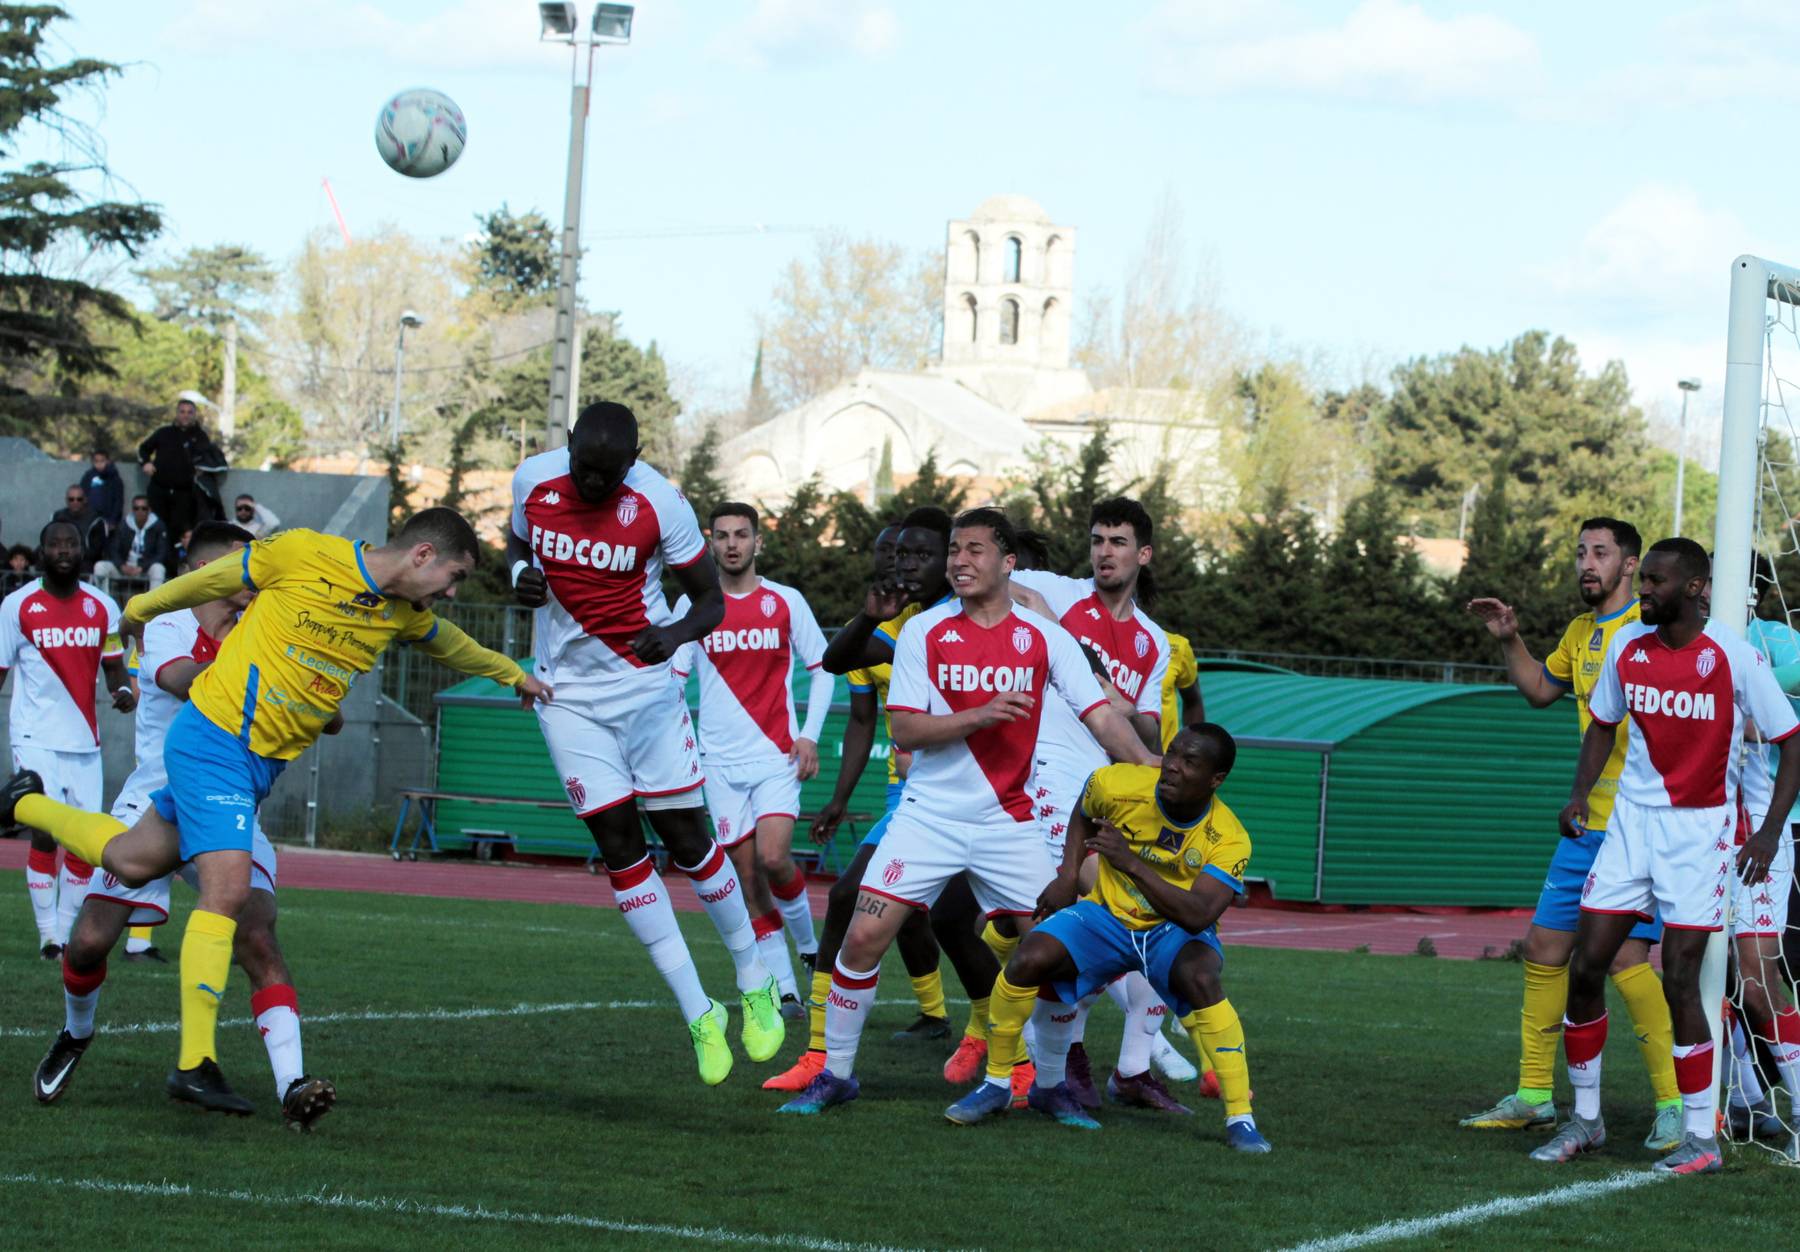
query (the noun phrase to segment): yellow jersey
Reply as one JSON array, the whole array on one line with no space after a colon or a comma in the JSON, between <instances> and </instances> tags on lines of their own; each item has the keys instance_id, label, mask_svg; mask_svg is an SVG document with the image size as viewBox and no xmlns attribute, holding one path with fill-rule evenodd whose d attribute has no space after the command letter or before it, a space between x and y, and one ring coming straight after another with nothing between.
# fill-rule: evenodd
<instances>
[{"instance_id":1,"label":"yellow jersey","mask_svg":"<svg viewBox=\"0 0 1800 1252\"><path fill-rule=\"evenodd\" d=\"M1191 645L1186 637L1170 632L1166 632L1170 647L1170 657L1162 692L1161 735L1162 749L1166 751L1171 740L1182 726L1179 692L1197 682L1198 678L1197 662Z\"/></svg>"},{"instance_id":2,"label":"yellow jersey","mask_svg":"<svg viewBox=\"0 0 1800 1252\"><path fill-rule=\"evenodd\" d=\"M525 677L517 663L478 645L455 626L406 601L387 598L368 574L362 542L296 528L243 548L240 559L222 558L131 599L124 612L129 622L140 623L164 613L215 601L247 587L257 594L212 662L193 682L189 701L210 721L264 757L291 761L313 743L336 713L355 678L370 671L383 650L393 641L412 643L454 669L514 686Z\"/></svg>"},{"instance_id":3,"label":"yellow jersey","mask_svg":"<svg viewBox=\"0 0 1800 1252\"><path fill-rule=\"evenodd\" d=\"M1575 617L1544 664L1545 672L1553 683L1574 693L1577 702L1579 731L1584 736L1592 720L1589 705L1590 695L1602 671L1603 662L1615 633L1622 627L1640 621L1639 603L1635 598L1625 607L1601 618L1591 611ZM1612 752L1588 797L1588 829L1596 831L1607 829L1628 744L1630 718L1625 718L1617 726Z\"/></svg>"},{"instance_id":4,"label":"yellow jersey","mask_svg":"<svg viewBox=\"0 0 1800 1252\"><path fill-rule=\"evenodd\" d=\"M873 691L878 707L882 710L883 721L889 738L887 758L888 786L898 785L901 780L897 768L898 753L893 748L891 738L891 719L886 712L887 696L892 670L890 663L851 670L846 677L852 691Z\"/></svg>"},{"instance_id":5,"label":"yellow jersey","mask_svg":"<svg viewBox=\"0 0 1800 1252\"><path fill-rule=\"evenodd\" d=\"M1190 825L1178 825L1164 815L1154 794L1160 771L1152 766L1114 764L1092 772L1082 798L1083 812L1092 820L1105 822L1118 829L1130 848L1170 885L1188 891L1199 876L1207 874L1240 894L1252 847L1246 829L1232 811L1215 795L1206 811ZM1099 856L1097 882L1086 898L1105 907L1124 925L1137 931L1151 928L1165 921L1127 876Z\"/></svg>"}]
</instances>

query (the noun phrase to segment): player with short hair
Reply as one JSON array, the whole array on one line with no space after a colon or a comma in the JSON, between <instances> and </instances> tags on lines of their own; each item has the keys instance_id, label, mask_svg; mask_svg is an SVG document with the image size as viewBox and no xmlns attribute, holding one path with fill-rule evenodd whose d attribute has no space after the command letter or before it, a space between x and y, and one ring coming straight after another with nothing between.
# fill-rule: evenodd
<instances>
[{"instance_id":1,"label":"player with short hair","mask_svg":"<svg viewBox=\"0 0 1800 1252\"><path fill-rule=\"evenodd\" d=\"M757 509L739 501L714 506L707 525L726 605L724 621L700 640L685 644L675 657L674 675L681 685L692 671L700 677L700 748L705 777L703 790L721 845L728 851L753 906L752 925L764 963L776 976L784 1017L805 1019L783 928L808 963L818 948L804 874L791 856L794 825L800 810L800 784L818 774L818 741L835 692L833 676L819 669L826 641L809 606L797 590L762 577L756 568L762 545ZM805 725L797 721L791 678L795 660L811 674ZM686 615L690 600L684 595L671 609L678 618Z\"/></svg>"},{"instance_id":2,"label":"player with short hair","mask_svg":"<svg viewBox=\"0 0 1800 1252\"><path fill-rule=\"evenodd\" d=\"M691 879L701 904L732 956L743 1010L741 1041L754 1062L773 1058L785 1034L775 979L762 962L738 874L708 831L694 729L682 690L670 677L676 651L716 629L726 613L719 577L691 505L661 473L639 460L638 420L624 404L602 400L580 411L567 445L526 458L512 478L513 514L507 549L517 601L535 609L536 673L559 690L558 700L538 709L539 726L575 813L586 824L601 854L619 909L673 994L695 1050L701 1081L712 1086L724 1081L733 1066L725 1007L705 992L691 958L663 880L648 853L638 804L675 865ZM684 617L672 615L660 583L666 571L680 584L689 605Z\"/></svg>"},{"instance_id":3,"label":"player with short hair","mask_svg":"<svg viewBox=\"0 0 1800 1252\"><path fill-rule=\"evenodd\" d=\"M80 579L83 545L81 530L70 522L52 521L41 530L39 563L44 573L0 600L0 684L13 672L9 733L13 771L30 771L43 779L46 790L64 803L95 810L102 804L103 778L96 701L97 680L103 672L114 710L130 713L135 705L118 636L120 611L111 596ZM75 855L64 855L59 885L55 841L33 830L25 877L44 960L58 958L91 881L92 865Z\"/></svg>"},{"instance_id":4,"label":"player with short hair","mask_svg":"<svg viewBox=\"0 0 1800 1252\"><path fill-rule=\"evenodd\" d=\"M1141 762L1154 759L1102 693L1077 642L1057 624L1013 611L1008 579L1014 565L1012 525L998 509L980 508L959 515L951 536L947 567L955 601L921 612L901 629L888 700L896 742L916 757L898 810L883 841L877 876L865 878L854 919L838 955L827 1011L827 1065L803 1093L782 1107L786 1113L815 1113L858 1096L853 1059L874 998L880 960L909 908L928 909L952 877L967 872L975 896L989 916L1010 915L1028 930L1039 893L1055 874L1036 819L1029 783L1044 703L1067 702L1114 754Z\"/></svg>"},{"instance_id":5,"label":"player with short hair","mask_svg":"<svg viewBox=\"0 0 1800 1252\"><path fill-rule=\"evenodd\" d=\"M1576 839L1558 839L1532 921L1524 937L1519 1086L1494 1106L1461 1119L1460 1126L1482 1129L1548 1129L1556 1124L1553 1077L1558 1032L1565 1012L1569 963L1578 923L1580 893L1606 834L1631 732L1623 723L1616 729L1613 750L1594 785L1586 828ZM1639 622L1639 606L1631 584L1642 552L1642 538L1632 524L1608 516L1583 520L1576 536L1575 561L1580 596L1589 609L1572 620L1549 656L1540 665L1519 637L1516 613L1497 598L1477 598L1467 606L1501 645L1510 681L1533 707L1549 707L1573 691L1581 733L1591 726L1590 699L1610 644L1618 632ZM1656 1109L1645 1147L1661 1152L1675 1148L1681 1139L1681 1100L1675 1078L1669 1013L1657 975L1649 963L1650 947L1662 938L1662 924L1653 916L1632 926L1609 972L1628 1009L1653 1088Z\"/></svg>"},{"instance_id":6,"label":"player with short hair","mask_svg":"<svg viewBox=\"0 0 1800 1252\"><path fill-rule=\"evenodd\" d=\"M1236 743L1221 726L1205 722L1178 731L1157 767L1117 764L1095 770L1071 819L1064 859L1055 880L1039 897L1039 914L1047 915L1014 953L994 990L993 1047L986 1082L950 1107L945 1116L960 1124L974 1124L1006 1108L1010 1079L1006 1045L1032 1019L1036 1031L1037 1075L1028 1103L1067 1126L1099 1129L1063 1078L1073 1024L1070 1007L1129 970L1139 972L1181 1017L1198 1050L1214 1059L1224 1092L1227 1144L1239 1151L1264 1154L1272 1150L1254 1123L1243 1027L1219 982L1224 960L1215 924L1242 888L1251 842L1241 822L1216 794L1235 763ZM1098 879L1079 901L1083 862L1090 851L1098 853ZM1043 999L1043 989L1054 989L1056 1000Z\"/></svg>"},{"instance_id":7,"label":"player with short hair","mask_svg":"<svg viewBox=\"0 0 1800 1252\"><path fill-rule=\"evenodd\" d=\"M297 997L274 929L276 853L257 823L254 834L252 892L233 939L233 955L251 981L253 1018L268 1055L286 1123L307 1132L334 1103L335 1087L304 1072ZM150 796L168 781L162 751L168 727L199 674L209 665L253 593L246 588L220 600L156 617L146 626L141 659L146 678L136 716L136 767L113 804L111 815L122 822L135 822L150 805ZM107 971L106 958L128 925L158 926L168 919L171 875L134 888L103 870L82 908L63 954L65 1024L36 1070L35 1095L40 1103L52 1103L66 1094L73 1072L93 1039L98 999ZM234 554L255 539L247 530L226 523L206 522L194 528L183 573Z\"/></svg>"},{"instance_id":8,"label":"player with short hair","mask_svg":"<svg viewBox=\"0 0 1800 1252\"><path fill-rule=\"evenodd\" d=\"M478 560L479 543L469 522L450 509L422 510L381 547L303 529L291 530L244 548L238 560L214 562L131 599L122 616L127 629L249 589L257 595L171 721L163 750L169 781L151 795L151 806L130 829L108 815L83 811L43 796L41 779L28 770L15 775L0 794L0 821L18 818L131 886L151 881L192 860L198 877L199 900L186 925L180 956L182 1023L179 1060L166 1085L171 1097L210 1110L248 1116L254 1105L231 1090L216 1062L216 1022L231 963L238 918L251 898L257 809L282 771L327 729L354 680L370 671L390 643L407 642L452 669L509 684L528 702L551 697L548 686L430 612L430 603L451 597Z\"/></svg>"},{"instance_id":9,"label":"player with short hair","mask_svg":"<svg viewBox=\"0 0 1800 1252\"><path fill-rule=\"evenodd\" d=\"M1588 702L1592 721L1584 735L1571 798L1560 816L1565 837L1577 838L1589 819L1591 790L1615 747L1615 727L1629 717L1634 724L1607 834L1585 882L1571 968L1562 1040L1575 1097L1574 1113L1532 1157L1560 1163L1604 1145L1599 1086L1607 1025L1604 994L1605 973L1635 922L1657 908L1663 921L1663 986L1672 1016L1674 1068L1684 1107L1683 1142L1654 1168L1672 1174L1715 1172L1723 1166L1715 1131L1714 1044L1698 984L1708 935L1723 928L1738 797L1733 761L1749 717L1770 742L1782 744L1769 814L1735 856L1736 872L1747 882L1763 881L1780 846L1781 829L1800 791L1800 722L1761 655L1738 635L1708 623L1700 609L1710 575L1706 552L1690 539L1670 538L1651 546L1639 569L1640 621L1616 632Z\"/></svg>"}]
</instances>

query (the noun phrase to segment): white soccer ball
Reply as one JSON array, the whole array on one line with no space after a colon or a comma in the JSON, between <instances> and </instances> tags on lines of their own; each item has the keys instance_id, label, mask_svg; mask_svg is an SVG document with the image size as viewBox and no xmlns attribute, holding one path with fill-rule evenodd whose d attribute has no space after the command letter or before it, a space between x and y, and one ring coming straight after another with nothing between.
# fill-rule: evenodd
<instances>
[{"instance_id":1,"label":"white soccer ball","mask_svg":"<svg viewBox=\"0 0 1800 1252\"><path fill-rule=\"evenodd\" d=\"M467 130L462 110L446 95L433 89L417 88L397 93L380 109L375 129L376 146L383 160L394 170L409 177L422 178L437 176L456 162L465 146Z\"/></svg>"}]
</instances>

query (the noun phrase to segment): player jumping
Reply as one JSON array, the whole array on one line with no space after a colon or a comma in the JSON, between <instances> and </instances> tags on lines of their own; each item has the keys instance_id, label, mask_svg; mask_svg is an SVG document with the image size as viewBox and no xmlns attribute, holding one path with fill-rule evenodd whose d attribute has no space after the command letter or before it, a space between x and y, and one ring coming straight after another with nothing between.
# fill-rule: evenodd
<instances>
[{"instance_id":1,"label":"player jumping","mask_svg":"<svg viewBox=\"0 0 1800 1252\"><path fill-rule=\"evenodd\" d=\"M588 827L603 857L618 907L672 992L689 1030L703 1083L722 1083L732 1068L725 1007L704 992L680 929L667 888L650 858L638 812L639 802L675 866L690 877L702 905L733 957L743 1010L742 1043L755 1062L774 1057L784 1037L775 981L762 962L737 873L707 829L694 727L670 666L676 650L716 629L726 613L718 575L689 502L659 473L640 461L636 415L622 403L598 402L580 412L567 445L526 459L514 474L512 528L506 547L518 602L535 608L536 674L560 690L558 700L538 709L540 727L573 809ZM690 602L685 617L672 617L660 583L665 571L673 575Z\"/></svg>"},{"instance_id":2,"label":"player jumping","mask_svg":"<svg viewBox=\"0 0 1800 1252\"><path fill-rule=\"evenodd\" d=\"M1558 840L1523 948L1524 989L1518 1088L1490 1108L1463 1118L1461 1126L1484 1129L1550 1129L1558 1116L1552 1097L1555 1053L1568 990L1568 968L1578 921L1580 892L1606 834L1629 737L1628 727L1619 725L1611 752L1589 798L1586 829L1578 838ZM1580 596L1590 608L1572 620L1543 665L1533 658L1519 636L1516 616L1510 607L1492 598L1474 599L1468 606L1500 643L1510 679L1533 707L1552 706L1573 690L1582 734L1591 726L1589 700L1614 635L1639 621L1639 606L1631 585L1643 545L1638 530L1627 522L1600 516L1580 524L1575 553ZM1662 924L1653 916L1632 926L1613 963L1609 975L1625 1002L1654 1090L1655 1114L1645 1147L1666 1152L1681 1142L1681 1102L1672 1061L1670 1016L1658 977L1649 963L1650 947L1662 938Z\"/></svg>"}]
</instances>

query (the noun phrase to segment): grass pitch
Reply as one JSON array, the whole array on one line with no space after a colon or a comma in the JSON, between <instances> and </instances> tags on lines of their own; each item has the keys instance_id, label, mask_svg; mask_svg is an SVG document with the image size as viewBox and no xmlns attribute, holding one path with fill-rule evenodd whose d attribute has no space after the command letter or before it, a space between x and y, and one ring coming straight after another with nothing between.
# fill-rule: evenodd
<instances>
[{"instance_id":1,"label":"grass pitch","mask_svg":"<svg viewBox=\"0 0 1800 1252\"><path fill-rule=\"evenodd\" d=\"M903 971L891 963L859 1063L863 1098L820 1118L778 1118L759 1082L805 1045L794 1031L776 1064L739 1064L722 1088L701 1087L684 1030L643 953L612 910L307 891L283 892L281 930L300 993L308 1068L337 1082L341 1101L311 1137L284 1131L241 971L234 971L222 1016L221 1062L237 1089L259 1101L256 1117L233 1121L169 1103L161 1086L175 1053L175 969L113 961L100 1008L100 1033L61 1103L40 1108L28 1093L33 1068L63 1020L57 967L36 957L19 873L0 873L0 898L15 901L0 941L0 1198L8 1247L148 1245L435 1249L459 1240L494 1249L611 1246L1281 1248L1499 1201L1465 1224L1420 1226L1413 1238L1328 1246L1667 1246L1706 1241L1783 1246L1792 1177L1752 1150L1731 1152L1724 1176L1668 1181L1547 1204L1568 1186L1646 1169L1650 1095L1633 1039L1617 1028L1607 1056L1608 1151L1560 1170L1526 1160L1534 1136L1458 1131L1455 1119L1506 1091L1515 1068L1519 969L1503 963L1232 948L1225 979L1248 1031L1258 1121L1277 1151L1245 1159L1224 1148L1219 1104L1197 1100L1194 1119L1104 1108L1100 1134L1067 1131L1024 1111L973 1130L947 1125L940 1112L956 1095L939 1074L946 1049L889 1041L913 1015ZM703 916L681 918L709 989L735 1004L728 960ZM1101 1079L1116 1053L1119 1014L1105 1001L1094 1013L1087 1041ZM177 889L177 918L160 933L172 956L192 893Z\"/></svg>"}]
</instances>

